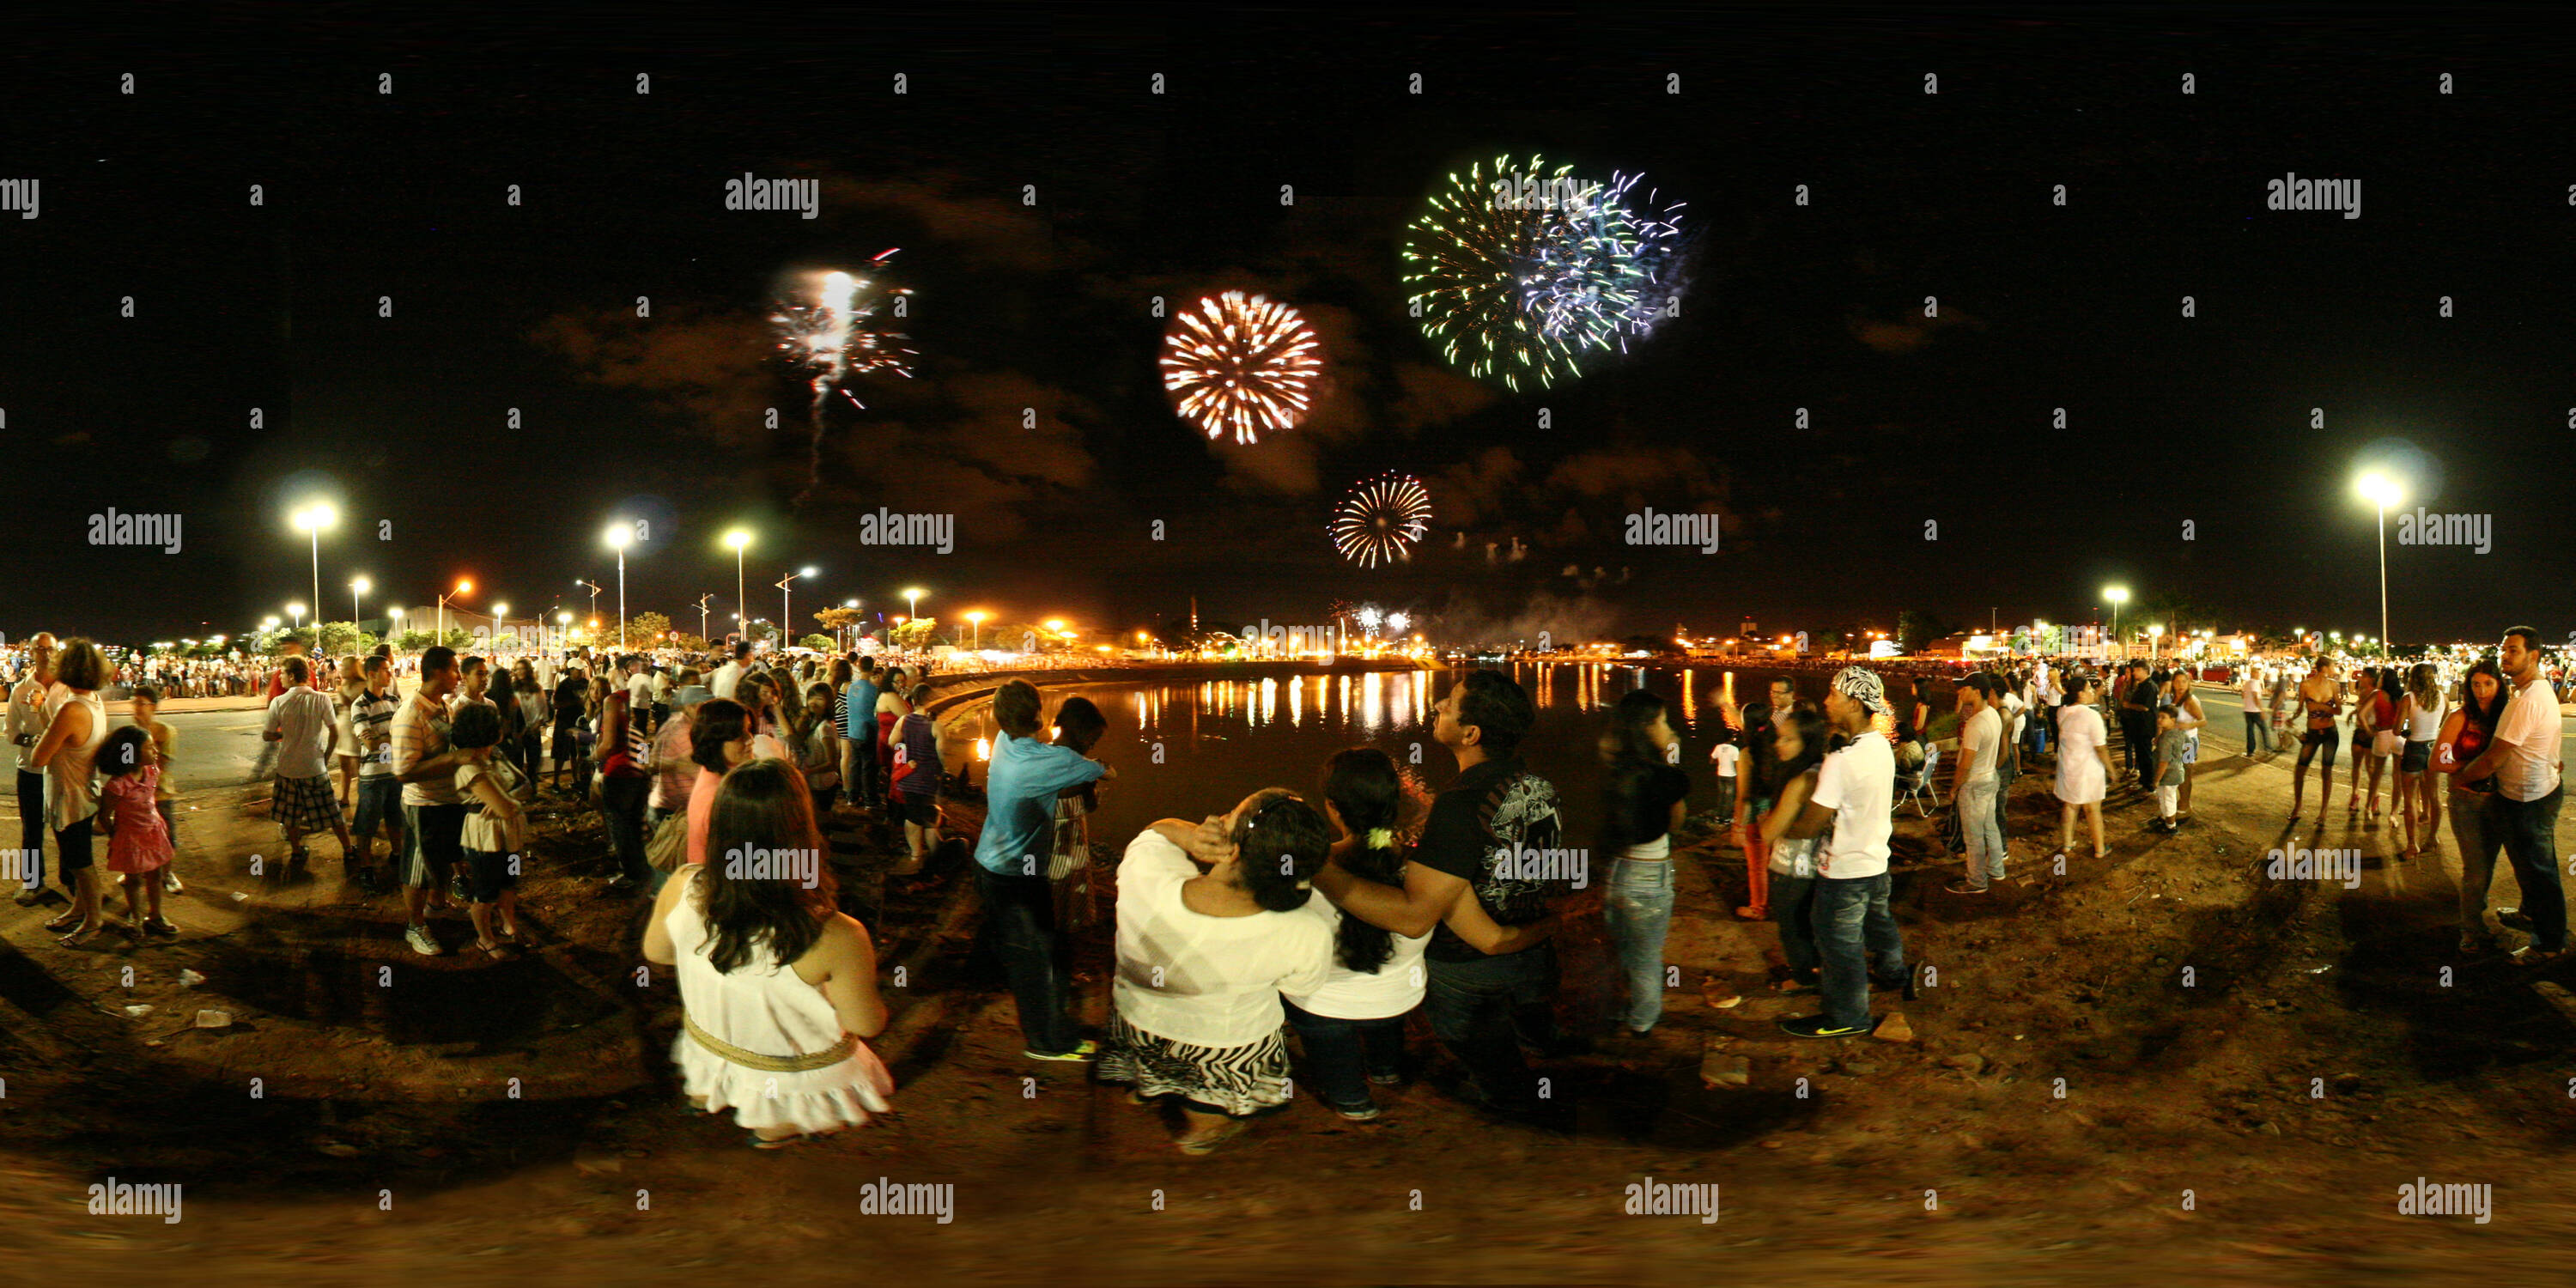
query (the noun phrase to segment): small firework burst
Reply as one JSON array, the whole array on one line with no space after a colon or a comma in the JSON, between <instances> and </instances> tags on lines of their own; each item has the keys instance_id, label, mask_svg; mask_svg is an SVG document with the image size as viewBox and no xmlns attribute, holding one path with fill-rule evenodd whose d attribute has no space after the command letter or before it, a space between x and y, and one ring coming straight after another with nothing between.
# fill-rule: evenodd
<instances>
[{"instance_id":1,"label":"small firework burst","mask_svg":"<svg viewBox=\"0 0 2576 1288\"><path fill-rule=\"evenodd\" d=\"M1409 300L1427 335L1448 360L1478 378L1498 376L1514 391L1527 379L1543 387L1580 374L1575 362L1578 346L1548 332L1526 306L1526 291L1544 274L1550 246L1570 236L1561 206L1585 189L1564 165L1550 172L1536 155L1524 166L1506 155L1449 176L1448 186L1431 198L1429 210L1409 224L1403 254Z\"/></svg>"},{"instance_id":2,"label":"small firework burst","mask_svg":"<svg viewBox=\"0 0 2576 1288\"><path fill-rule=\"evenodd\" d=\"M1238 443L1254 444L1261 433L1289 430L1303 420L1311 405L1311 387L1321 369L1316 336L1295 308L1239 291L1201 299L1195 309L1183 309L1166 336L1161 364L1166 390L1176 396L1179 415L1201 427L1212 441L1231 429Z\"/></svg>"},{"instance_id":3,"label":"small firework burst","mask_svg":"<svg viewBox=\"0 0 2576 1288\"><path fill-rule=\"evenodd\" d=\"M1429 495L1419 479L1391 473L1359 484L1340 502L1328 531L1339 553L1365 569L1409 559L1411 547L1427 535L1432 509Z\"/></svg>"}]
</instances>

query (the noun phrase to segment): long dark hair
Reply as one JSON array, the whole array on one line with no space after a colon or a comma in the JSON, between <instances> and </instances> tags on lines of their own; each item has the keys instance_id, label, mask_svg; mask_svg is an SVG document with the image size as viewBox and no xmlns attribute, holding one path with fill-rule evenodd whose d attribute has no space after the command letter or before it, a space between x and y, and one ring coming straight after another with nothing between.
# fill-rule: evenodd
<instances>
[{"instance_id":1,"label":"long dark hair","mask_svg":"<svg viewBox=\"0 0 2576 1288\"><path fill-rule=\"evenodd\" d=\"M1774 724L1784 721L1794 729L1801 743L1801 751L1797 758L1784 764L1773 758L1765 772L1777 775L1776 781L1784 786L1819 765L1828 750L1827 742L1830 731L1827 723L1820 713L1802 707L1794 709Z\"/></svg>"},{"instance_id":2,"label":"long dark hair","mask_svg":"<svg viewBox=\"0 0 2576 1288\"><path fill-rule=\"evenodd\" d=\"M2461 709L2466 721L2474 724L2485 734L2492 735L2510 698L2512 687L2503 675L2497 662L2491 658L2481 658L2464 673L2461 682ZM2475 697L2472 679L2481 673L2496 679L2496 696L2491 704L2481 704Z\"/></svg>"},{"instance_id":3,"label":"long dark hair","mask_svg":"<svg viewBox=\"0 0 2576 1288\"><path fill-rule=\"evenodd\" d=\"M1649 690L1635 689L1624 695L1613 708L1610 723L1601 740L1601 754L1605 770L1602 854L1617 855L1628 847L1664 834L1659 820L1641 820L1637 817L1646 789L1658 769L1668 767L1664 754L1647 732L1669 710L1663 698ZM1633 835L1650 827L1654 828L1653 835Z\"/></svg>"},{"instance_id":4,"label":"long dark hair","mask_svg":"<svg viewBox=\"0 0 2576 1288\"><path fill-rule=\"evenodd\" d=\"M1403 885L1404 858L1393 837L1400 820L1404 797L1402 782L1393 759L1377 748L1361 747L1336 752L1325 764L1321 793L1362 844L1342 861L1343 868L1357 877L1400 889ZM1349 970L1374 975L1394 954L1392 933L1347 913L1340 918L1336 939L1338 961ZM1386 846L1369 844L1370 833L1382 829L1390 834Z\"/></svg>"},{"instance_id":5,"label":"long dark hair","mask_svg":"<svg viewBox=\"0 0 2576 1288\"><path fill-rule=\"evenodd\" d=\"M748 762L726 774L715 802L708 832L707 862L700 867L698 898L711 934L701 949L721 974L749 963L764 944L782 969L799 958L820 939L823 922L837 911L836 884L803 778L785 761L769 758ZM785 875L758 877L733 875L725 856L754 850L811 857L816 880L810 888Z\"/></svg>"},{"instance_id":6,"label":"long dark hair","mask_svg":"<svg viewBox=\"0 0 2576 1288\"><path fill-rule=\"evenodd\" d=\"M748 714L745 708L732 700L716 698L701 703L690 713L691 759L705 771L724 774L732 767L725 757L725 745L747 736Z\"/></svg>"},{"instance_id":7,"label":"long dark hair","mask_svg":"<svg viewBox=\"0 0 2576 1288\"><path fill-rule=\"evenodd\" d=\"M1739 760L1739 796L1751 800L1762 800L1769 794L1769 785L1776 781L1770 764L1774 713L1767 703L1757 701L1741 707L1746 734Z\"/></svg>"}]
</instances>

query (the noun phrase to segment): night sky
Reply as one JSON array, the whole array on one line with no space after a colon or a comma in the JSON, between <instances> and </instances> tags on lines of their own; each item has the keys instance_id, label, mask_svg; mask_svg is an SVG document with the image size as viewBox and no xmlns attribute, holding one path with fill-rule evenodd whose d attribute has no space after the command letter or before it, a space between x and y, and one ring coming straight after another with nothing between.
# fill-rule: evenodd
<instances>
[{"instance_id":1,"label":"night sky","mask_svg":"<svg viewBox=\"0 0 2576 1288\"><path fill-rule=\"evenodd\" d=\"M410 605L462 574L519 611L588 605L574 578L614 581L599 531L613 515L654 524L629 561L629 604L694 626L701 592L734 599L724 528L748 524L753 613L774 616L778 575L814 563L796 612L922 584L942 617L970 607L1127 630L1199 608L1210 625L1320 622L1334 599L1411 609L1452 642L1509 634L1889 626L1909 607L1963 621L2092 620L2105 582L2202 610L2213 627L2378 629L2372 511L2350 489L2357 462L2396 454L2417 505L2492 517L2492 552L2389 543L2393 633L2400 641L2567 629L2576 173L2560 155L2573 100L2553 38L2496 21L1943 20L1851 9L1812 21L1700 11L1606 20L1589 7L1521 14L1179 10L1098 17L950 6L907 19L803 11L722 29L584 22L344 37L329 6L112 33L13 26L0 65L0 177L41 180L40 217L0 216L0 436L10 500L0 554L0 633L81 632L131 642L241 629L309 593L308 548L285 514L309 490L338 496L345 520L321 545L324 603L345 618L352 574ZM1503 153L1634 172L1686 203L1693 253L1679 321L1569 386L1519 395L1449 369L1404 310L1402 230L1449 171ZM1173 414L1154 366L1168 308L1228 288L1294 302L1325 341L1326 386L1309 423L1250 447L1212 443ZM854 265L890 247L913 300L914 379L869 378L833 409L811 498L804 378L775 359L765 317L791 270ZM1431 539L1395 570L1350 568L1323 535L1330 507L1354 482L1390 469L1422 477L1436 505ZM1641 507L1728 515L1721 553L1623 545L1624 517ZM956 515L955 554L860 547L856 516L879 508ZM820 180L820 218L723 209L723 181L743 174ZM2265 183L2287 173L2361 181L2361 216L2264 209ZM89 546L90 516L108 509L184 516L183 551Z\"/></svg>"}]
</instances>

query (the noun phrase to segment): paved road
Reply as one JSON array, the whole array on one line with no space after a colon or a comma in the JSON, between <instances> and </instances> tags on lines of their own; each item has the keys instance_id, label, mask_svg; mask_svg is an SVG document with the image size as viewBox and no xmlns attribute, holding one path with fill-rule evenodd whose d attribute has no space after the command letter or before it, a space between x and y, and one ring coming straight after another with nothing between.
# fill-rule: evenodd
<instances>
[{"instance_id":1,"label":"paved road","mask_svg":"<svg viewBox=\"0 0 2576 1288\"><path fill-rule=\"evenodd\" d=\"M262 745L263 712L255 710L224 710L170 713L162 717L177 735L177 760L171 777L182 792L238 787L247 784Z\"/></svg>"}]
</instances>

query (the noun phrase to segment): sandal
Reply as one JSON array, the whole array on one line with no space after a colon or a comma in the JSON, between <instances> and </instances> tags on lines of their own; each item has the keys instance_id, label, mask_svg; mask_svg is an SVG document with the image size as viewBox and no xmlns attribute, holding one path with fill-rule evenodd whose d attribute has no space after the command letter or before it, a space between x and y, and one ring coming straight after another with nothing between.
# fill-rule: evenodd
<instances>
[{"instance_id":1,"label":"sandal","mask_svg":"<svg viewBox=\"0 0 2576 1288\"><path fill-rule=\"evenodd\" d=\"M815 1138L809 1134L801 1132L791 1136L773 1139L761 1137L755 1130L746 1134L746 1143L752 1148L760 1150L772 1150L783 1149L810 1142Z\"/></svg>"},{"instance_id":2,"label":"sandal","mask_svg":"<svg viewBox=\"0 0 2576 1288\"><path fill-rule=\"evenodd\" d=\"M80 916L76 909L44 923L43 929L57 934L71 930L80 924Z\"/></svg>"},{"instance_id":3,"label":"sandal","mask_svg":"<svg viewBox=\"0 0 2576 1288\"><path fill-rule=\"evenodd\" d=\"M517 960L521 955L518 950L507 944L496 942L488 945L478 940L473 946L496 961L508 961Z\"/></svg>"},{"instance_id":4,"label":"sandal","mask_svg":"<svg viewBox=\"0 0 2576 1288\"><path fill-rule=\"evenodd\" d=\"M1201 1156L1211 1153L1227 1142L1243 1134L1251 1126L1248 1120L1230 1118L1215 1131L1202 1136L1183 1136L1175 1139L1175 1145L1181 1152L1194 1156Z\"/></svg>"},{"instance_id":5,"label":"sandal","mask_svg":"<svg viewBox=\"0 0 2576 1288\"><path fill-rule=\"evenodd\" d=\"M146 934L164 937L176 937L180 932L179 928L165 918L156 916L146 920L141 927Z\"/></svg>"}]
</instances>

